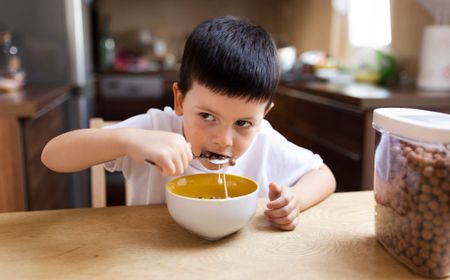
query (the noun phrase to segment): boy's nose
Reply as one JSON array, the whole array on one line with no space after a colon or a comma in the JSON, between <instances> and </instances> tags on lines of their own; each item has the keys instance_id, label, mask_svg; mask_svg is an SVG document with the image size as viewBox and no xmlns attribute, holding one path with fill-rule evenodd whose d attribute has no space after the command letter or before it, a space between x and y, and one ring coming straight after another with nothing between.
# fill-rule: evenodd
<instances>
[{"instance_id":1,"label":"boy's nose","mask_svg":"<svg viewBox=\"0 0 450 280\"><path fill-rule=\"evenodd\" d=\"M233 134L232 129L228 128L223 128L216 131L215 140L216 143L222 147L227 147L232 146L233 142Z\"/></svg>"}]
</instances>

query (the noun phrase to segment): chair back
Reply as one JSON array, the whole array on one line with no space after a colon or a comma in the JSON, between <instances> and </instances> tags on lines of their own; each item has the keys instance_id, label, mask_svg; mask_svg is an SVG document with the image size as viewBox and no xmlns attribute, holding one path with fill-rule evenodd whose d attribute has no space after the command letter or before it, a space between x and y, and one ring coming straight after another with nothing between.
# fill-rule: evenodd
<instances>
[{"instance_id":1,"label":"chair back","mask_svg":"<svg viewBox=\"0 0 450 280\"><path fill-rule=\"evenodd\" d=\"M106 177L105 170L103 164L99 164L91 167L91 206L95 208L103 207L107 207L106 198ZM116 121L105 121L101 118L90 118L90 128L101 128L104 126L112 125L118 122ZM125 185L125 190L127 189Z\"/></svg>"}]
</instances>

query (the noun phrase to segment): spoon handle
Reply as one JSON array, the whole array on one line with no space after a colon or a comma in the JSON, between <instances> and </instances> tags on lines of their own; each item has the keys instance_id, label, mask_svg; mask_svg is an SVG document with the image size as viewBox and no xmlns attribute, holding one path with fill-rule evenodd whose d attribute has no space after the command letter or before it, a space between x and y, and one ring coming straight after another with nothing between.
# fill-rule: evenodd
<instances>
[{"instance_id":1,"label":"spoon handle","mask_svg":"<svg viewBox=\"0 0 450 280\"><path fill-rule=\"evenodd\" d=\"M231 158L223 159L215 159L208 157L207 157L204 155L197 156L193 155L193 159L197 159L206 160L214 164L226 164L235 165L235 160ZM146 159L145 158L145 163L155 166L156 166L156 163L150 160Z\"/></svg>"}]
</instances>

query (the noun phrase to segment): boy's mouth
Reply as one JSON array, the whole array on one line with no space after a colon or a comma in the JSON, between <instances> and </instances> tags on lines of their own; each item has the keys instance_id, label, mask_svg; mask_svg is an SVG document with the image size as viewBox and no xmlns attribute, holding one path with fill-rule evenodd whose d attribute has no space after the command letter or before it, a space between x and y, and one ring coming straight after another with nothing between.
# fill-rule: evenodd
<instances>
[{"instance_id":1,"label":"boy's mouth","mask_svg":"<svg viewBox=\"0 0 450 280\"><path fill-rule=\"evenodd\" d=\"M208 157L206 158L213 159L220 159L218 160L224 159L231 158L231 156L221 154L208 151L203 151L202 153L201 151L201 156Z\"/></svg>"}]
</instances>

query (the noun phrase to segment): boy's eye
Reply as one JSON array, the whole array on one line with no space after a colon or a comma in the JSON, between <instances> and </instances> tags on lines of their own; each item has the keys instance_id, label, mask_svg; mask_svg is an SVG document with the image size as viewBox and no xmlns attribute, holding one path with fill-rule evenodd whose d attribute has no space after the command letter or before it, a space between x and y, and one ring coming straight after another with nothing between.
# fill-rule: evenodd
<instances>
[{"instance_id":1,"label":"boy's eye","mask_svg":"<svg viewBox=\"0 0 450 280\"><path fill-rule=\"evenodd\" d=\"M200 117L205 120L208 121L213 121L215 119L214 116L208 113L202 112L203 113L199 113Z\"/></svg>"},{"instance_id":2,"label":"boy's eye","mask_svg":"<svg viewBox=\"0 0 450 280\"><path fill-rule=\"evenodd\" d=\"M252 123L248 121L242 120L237 120L235 124L240 127L245 128L251 127L252 125Z\"/></svg>"}]
</instances>

